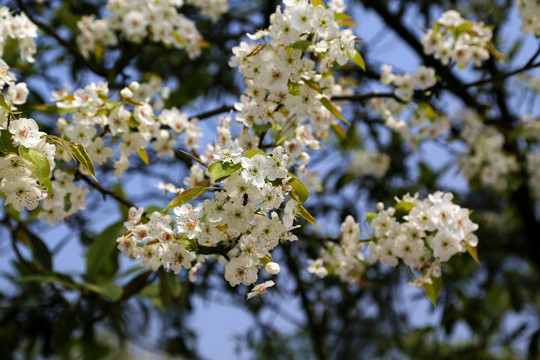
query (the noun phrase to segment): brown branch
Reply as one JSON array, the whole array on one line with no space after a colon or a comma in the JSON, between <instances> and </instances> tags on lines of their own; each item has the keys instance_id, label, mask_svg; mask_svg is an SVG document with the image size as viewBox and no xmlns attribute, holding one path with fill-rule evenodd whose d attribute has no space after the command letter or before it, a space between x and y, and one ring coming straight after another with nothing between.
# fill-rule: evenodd
<instances>
[{"instance_id":1,"label":"brown branch","mask_svg":"<svg viewBox=\"0 0 540 360\"><path fill-rule=\"evenodd\" d=\"M78 178L79 177L91 187L97 190L102 194L104 199L107 195L111 197L121 204L129 208L133 207L137 208L136 204L122 197L110 190L93 181L85 175L77 171Z\"/></svg>"},{"instance_id":2,"label":"brown branch","mask_svg":"<svg viewBox=\"0 0 540 360\"><path fill-rule=\"evenodd\" d=\"M189 118L196 118L200 120L203 120L212 117L216 115L234 110L234 106L230 105L224 105L220 107L215 109L192 116Z\"/></svg>"}]
</instances>

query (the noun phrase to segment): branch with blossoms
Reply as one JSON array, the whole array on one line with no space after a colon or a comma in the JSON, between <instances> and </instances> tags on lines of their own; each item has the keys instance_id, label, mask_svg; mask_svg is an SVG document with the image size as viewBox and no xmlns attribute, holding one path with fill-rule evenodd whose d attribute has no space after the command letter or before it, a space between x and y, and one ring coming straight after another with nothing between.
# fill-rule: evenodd
<instances>
[{"instance_id":1,"label":"branch with blossoms","mask_svg":"<svg viewBox=\"0 0 540 360\"><path fill-rule=\"evenodd\" d=\"M233 48L229 65L241 71L246 89L234 107L223 106L190 118L177 108L163 108L170 92L156 76L145 83L133 82L118 92L110 91L108 82L92 83L81 89L61 89L53 93L53 105L42 105L39 110L61 113L56 123L59 137L40 133L35 122L23 118L14 120L17 101L25 101L25 86L10 84L4 109L8 123L4 146L19 146L19 156L6 152L10 165L1 165L7 202L14 204L19 211L36 209L42 199L42 210L37 216L52 224L65 219L84 206L84 198L88 190L74 185L75 175L97 191L130 208L124 226L125 231L117 240L118 248L155 272L162 267L177 274L185 267L192 282L207 259L216 258L224 265L224 277L231 286L255 284L247 298L263 295L274 282L270 280L256 284L262 267L268 276L279 274L280 266L272 257L272 251L282 243L297 241L293 230L299 227L298 215L317 227L316 219L301 205L309 198L308 188L320 187L310 171L310 151L319 150L332 132L344 137L340 122L348 123L341 111L348 101L370 101L374 109L382 114L388 127L398 132L413 145L424 135L434 137L448 130L449 119L440 116L430 104L413 102L414 90L429 92L437 82L433 68L421 67L413 74L393 74L389 66L383 67L382 84L394 87L392 92L354 94L351 84L336 74L336 69L350 62L365 70L364 60L356 48L358 40L349 27L355 23L333 1L330 8L321 1L285 1L285 7L278 6L270 18L269 27L248 36L251 40ZM435 301L433 290L426 287L440 277L440 264L457 252L475 249L472 232L476 229L457 205L450 204L450 197L437 193L424 202L407 197L399 203L428 211L433 223L417 232L417 236L398 240L398 229L383 233L374 225L375 237L370 239L371 259L396 265L398 259L387 251L399 253L404 262L422 273L415 284L424 284L430 298ZM101 19L86 16L78 24L81 33L77 39L83 57L101 59L106 48L114 47L120 40L141 44L145 39L186 51L191 58L198 56L204 44L193 23L181 15L173 2L166 2L162 8L153 8L147 2L109 3L112 16ZM136 156L148 166L150 148L160 157L177 158L179 143L183 143L194 163L183 183L187 189L179 192L164 210L147 213L129 200L92 181L88 176L95 176L94 167L112 160L115 176L121 178ZM454 46L466 40L478 51L474 61L481 61L491 54L497 54L490 41L490 35L484 24L465 21L458 13L444 14L428 37ZM363 251L354 232L347 232L343 246L346 265L328 265L356 280L365 266ZM359 174L381 176L387 169L389 158L365 151L354 156L365 165L352 170ZM200 150L202 132L198 122L225 112L231 112L219 118L216 142ZM417 137L403 122L393 117L412 106L419 123L426 118L433 124ZM8 181L31 173L38 178L23 191L37 193L37 184L48 187L30 200L12 188ZM451 59L464 68L473 56L436 54L444 62ZM79 161L79 168L55 169L54 159L68 165L72 157ZM130 55L123 54L112 68L123 67ZM466 227L453 238L447 233L456 226ZM36 27L28 21L26 31L35 37ZM196 204L198 198L210 192L214 196ZM392 217L392 211L380 209L381 217ZM404 254L407 243L414 255ZM47 147L24 152L43 143ZM47 172L44 161L53 161ZM355 228L348 217L346 227ZM388 244L404 246L393 250ZM235 134L235 125L243 129ZM410 224L403 228L416 228Z\"/></svg>"}]
</instances>

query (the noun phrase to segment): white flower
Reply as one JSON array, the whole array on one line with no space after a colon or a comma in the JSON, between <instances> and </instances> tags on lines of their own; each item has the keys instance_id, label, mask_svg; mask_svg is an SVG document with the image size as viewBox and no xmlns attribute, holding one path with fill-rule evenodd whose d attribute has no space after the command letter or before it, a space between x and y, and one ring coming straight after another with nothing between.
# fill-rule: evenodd
<instances>
[{"instance_id":1,"label":"white flower","mask_svg":"<svg viewBox=\"0 0 540 360\"><path fill-rule=\"evenodd\" d=\"M26 207L29 211L35 209L38 205L40 200L46 197L47 194L38 187L36 181L32 178L27 177L18 179L16 182L6 182L3 187L3 190L6 196L5 204L11 204L15 210L22 212Z\"/></svg>"},{"instance_id":2,"label":"white flower","mask_svg":"<svg viewBox=\"0 0 540 360\"><path fill-rule=\"evenodd\" d=\"M326 277L328 275L328 271L324 266L323 261L324 260L320 258L315 261L311 260L313 259L309 259L307 260L308 266L308 272L315 274L317 277L322 278Z\"/></svg>"},{"instance_id":3,"label":"white flower","mask_svg":"<svg viewBox=\"0 0 540 360\"><path fill-rule=\"evenodd\" d=\"M267 293L268 288L269 288L275 285L274 281L270 280L268 281L263 282L265 283L255 285L252 289L252 291L247 294L247 299L251 299L253 297L260 297Z\"/></svg>"},{"instance_id":4,"label":"white flower","mask_svg":"<svg viewBox=\"0 0 540 360\"><path fill-rule=\"evenodd\" d=\"M161 248L161 262L164 268L173 270L175 274L179 273L182 267L189 269L191 268L191 261L195 259L195 255L187 251L185 245L177 243L166 243Z\"/></svg>"},{"instance_id":5,"label":"white flower","mask_svg":"<svg viewBox=\"0 0 540 360\"><path fill-rule=\"evenodd\" d=\"M244 256L232 258L225 266L225 278L233 287L241 283L245 285L249 285L255 282L258 277L257 273L258 271L257 266L253 265L253 260L250 258L252 257Z\"/></svg>"},{"instance_id":6,"label":"white flower","mask_svg":"<svg viewBox=\"0 0 540 360\"><path fill-rule=\"evenodd\" d=\"M39 131L37 123L33 119L27 118L20 118L19 120L15 120L11 121L9 128L10 133L14 134L13 140L16 145L21 145L27 148L34 148L39 142L41 136L45 134Z\"/></svg>"}]
</instances>

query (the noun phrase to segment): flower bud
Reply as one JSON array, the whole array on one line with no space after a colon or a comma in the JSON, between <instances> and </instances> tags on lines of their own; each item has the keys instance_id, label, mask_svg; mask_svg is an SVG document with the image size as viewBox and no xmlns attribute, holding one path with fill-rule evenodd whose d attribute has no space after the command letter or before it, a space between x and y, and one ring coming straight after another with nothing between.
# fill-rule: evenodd
<instances>
[{"instance_id":1,"label":"flower bud","mask_svg":"<svg viewBox=\"0 0 540 360\"><path fill-rule=\"evenodd\" d=\"M280 267L278 263L274 262L270 262L266 264L265 268L265 272L272 275L277 275L280 271Z\"/></svg>"},{"instance_id":2,"label":"flower bud","mask_svg":"<svg viewBox=\"0 0 540 360\"><path fill-rule=\"evenodd\" d=\"M122 98L131 98L133 97L133 93L130 89L126 87L121 90L120 94Z\"/></svg>"},{"instance_id":3,"label":"flower bud","mask_svg":"<svg viewBox=\"0 0 540 360\"><path fill-rule=\"evenodd\" d=\"M137 91L139 89L140 85L138 82L134 81L130 83L129 88L129 89L133 91Z\"/></svg>"}]
</instances>

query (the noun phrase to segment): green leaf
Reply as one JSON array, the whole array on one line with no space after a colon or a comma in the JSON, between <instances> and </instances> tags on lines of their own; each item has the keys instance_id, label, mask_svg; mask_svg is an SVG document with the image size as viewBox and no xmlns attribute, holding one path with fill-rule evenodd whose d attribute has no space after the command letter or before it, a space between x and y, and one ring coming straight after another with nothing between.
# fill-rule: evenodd
<instances>
[{"instance_id":1,"label":"green leaf","mask_svg":"<svg viewBox=\"0 0 540 360\"><path fill-rule=\"evenodd\" d=\"M363 58L360 53L356 50L355 51L354 57L349 54L348 55L349 59L355 63L357 65L364 71L366 71L365 63Z\"/></svg>"},{"instance_id":2,"label":"green leaf","mask_svg":"<svg viewBox=\"0 0 540 360\"><path fill-rule=\"evenodd\" d=\"M250 57L254 56L264 49L266 46L266 44L257 44L254 48L250 53L246 55L246 57Z\"/></svg>"},{"instance_id":3,"label":"green leaf","mask_svg":"<svg viewBox=\"0 0 540 360\"><path fill-rule=\"evenodd\" d=\"M186 46L186 41L177 31L173 30L172 33L173 36L181 45Z\"/></svg>"},{"instance_id":4,"label":"green leaf","mask_svg":"<svg viewBox=\"0 0 540 360\"><path fill-rule=\"evenodd\" d=\"M95 170L94 165L84 146L80 144L73 142L68 142L68 145L73 155L91 176L98 182L97 178L95 176Z\"/></svg>"},{"instance_id":5,"label":"green leaf","mask_svg":"<svg viewBox=\"0 0 540 360\"><path fill-rule=\"evenodd\" d=\"M477 247L474 247L470 245L467 243L465 243L465 246L467 251L475 261L476 263L480 264L480 260L479 262Z\"/></svg>"},{"instance_id":6,"label":"green leaf","mask_svg":"<svg viewBox=\"0 0 540 360\"><path fill-rule=\"evenodd\" d=\"M119 300L123 292L122 288L115 284L114 283L96 284L86 282L81 285L87 289L111 300L111 301L115 301Z\"/></svg>"},{"instance_id":7,"label":"green leaf","mask_svg":"<svg viewBox=\"0 0 540 360\"><path fill-rule=\"evenodd\" d=\"M326 7L323 1L321 0L312 0L313 7L314 6L322 6L325 10L326 8Z\"/></svg>"},{"instance_id":8,"label":"green leaf","mask_svg":"<svg viewBox=\"0 0 540 360\"><path fill-rule=\"evenodd\" d=\"M396 210L407 214L414 208L415 204L411 202L405 201L400 201L395 207Z\"/></svg>"},{"instance_id":9,"label":"green leaf","mask_svg":"<svg viewBox=\"0 0 540 360\"><path fill-rule=\"evenodd\" d=\"M160 275L160 296L162 303L164 307L168 307L172 301L172 299L178 297L181 293L181 288L180 284L178 280L174 274L169 272L162 272Z\"/></svg>"},{"instance_id":10,"label":"green leaf","mask_svg":"<svg viewBox=\"0 0 540 360\"><path fill-rule=\"evenodd\" d=\"M7 154L10 153L17 153L17 149L13 146L12 139L12 135L9 131L5 130L1 131L0 132L0 152Z\"/></svg>"},{"instance_id":11,"label":"green leaf","mask_svg":"<svg viewBox=\"0 0 540 360\"><path fill-rule=\"evenodd\" d=\"M299 40L290 45L291 48L293 48L301 50L302 52L306 52L309 47L310 46L312 45L312 41L306 40Z\"/></svg>"},{"instance_id":12,"label":"green leaf","mask_svg":"<svg viewBox=\"0 0 540 360\"><path fill-rule=\"evenodd\" d=\"M35 260L41 265L42 269L48 270L52 270L53 267L52 262L52 256L46 244L37 236L28 230L29 229L23 228L25 229L19 229L21 233L17 233L19 237L24 236L26 243L30 248Z\"/></svg>"},{"instance_id":13,"label":"green leaf","mask_svg":"<svg viewBox=\"0 0 540 360\"><path fill-rule=\"evenodd\" d=\"M343 13L335 13L334 16L334 20L338 22L339 26L352 26L357 25L357 22L353 20L352 19L350 15Z\"/></svg>"},{"instance_id":14,"label":"green leaf","mask_svg":"<svg viewBox=\"0 0 540 360\"><path fill-rule=\"evenodd\" d=\"M299 96L300 92L299 92L301 84L297 82L289 81L288 86L289 93L294 96Z\"/></svg>"},{"instance_id":15,"label":"green leaf","mask_svg":"<svg viewBox=\"0 0 540 360\"><path fill-rule=\"evenodd\" d=\"M347 139L347 135L338 123L333 123L331 126L331 128L337 136L343 140L345 140Z\"/></svg>"},{"instance_id":16,"label":"green leaf","mask_svg":"<svg viewBox=\"0 0 540 360\"><path fill-rule=\"evenodd\" d=\"M78 284L68 275L60 273L53 272L47 275L30 275L26 276L16 279L17 282L30 282L51 283L56 284L61 286L67 289L72 289L74 290L78 288Z\"/></svg>"},{"instance_id":17,"label":"green leaf","mask_svg":"<svg viewBox=\"0 0 540 360\"><path fill-rule=\"evenodd\" d=\"M320 94L323 94L323 89L314 81L310 79L302 79L302 82L303 80L305 84L313 90Z\"/></svg>"},{"instance_id":18,"label":"green leaf","mask_svg":"<svg viewBox=\"0 0 540 360\"><path fill-rule=\"evenodd\" d=\"M321 104L327 109L335 116L339 119L350 125L347 121L339 111L331 102L328 98L324 97L323 96L320 100Z\"/></svg>"},{"instance_id":19,"label":"green leaf","mask_svg":"<svg viewBox=\"0 0 540 360\"><path fill-rule=\"evenodd\" d=\"M105 280L109 280L114 273L110 274L111 271L107 271L109 274L103 274L103 271L108 264L107 261L111 262L111 256L117 257L116 247L117 247L116 239L121 236L124 230L123 225L123 221L121 220L109 226L100 234L94 237L93 241L89 248L86 258L86 280L92 282L97 282L99 272Z\"/></svg>"},{"instance_id":20,"label":"green leaf","mask_svg":"<svg viewBox=\"0 0 540 360\"><path fill-rule=\"evenodd\" d=\"M27 148L23 146L19 146L19 154L25 163L25 165L29 168L39 181L42 185L46 187L50 197L52 194L52 184L49 177L50 175L50 165L49 161L45 155L40 151L33 148Z\"/></svg>"},{"instance_id":21,"label":"green leaf","mask_svg":"<svg viewBox=\"0 0 540 360\"><path fill-rule=\"evenodd\" d=\"M123 288L123 292L121 298L123 301L138 293L148 285L147 280L150 275L154 273L153 271L149 270L138 275L128 282Z\"/></svg>"},{"instance_id":22,"label":"green leaf","mask_svg":"<svg viewBox=\"0 0 540 360\"><path fill-rule=\"evenodd\" d=\"M141 106L145 104L130 98L122 98L122 101L127 104L130 105L137 106Z\"/></svg>"},{"instance_id":23,"label":"green leaf","mask_svg":"<svg viewBox=\"0 0 540 360\"><path fill-rule=\"evenodd\" d=\"M266 155L264 151L260 150L251 150L247 152L245 156L250 159L254 157L254 156L258 154L265 155Z\"/></svg>"},{"instance_id":24,"label":"green leaf","mask_svg":"<svg viewBox=\"0 0 540 360\"><path fill-rule=\"evenodd\" d=\"M297 208L298 215L299 215L315 226L320 229L320 228L313 217L303 206L299 204Z\"/></svg>"},{"instance_id":25,"label":"green leaf","mask_svg":"<svg viewBox=\"0 0 540 360\"><path fill-rule=\"evenodd\" d=\"M141 159L146 165L149 165L149 158L147 153L145 149L144 148L140 148L137 152L138 155Z\"/></svg>"},{"instance_id":26,"label":"green leaf","mask_svg":"<svg viewBox=\"0 0 540 360\"><path fill-rule=\"evenodd\" d=\"M216 162L211 164L208 168L208 170L213 179L216 183L221 181L241 169L241 163L234 164L227 162Z\"/></svg>"},{"instance_id":27,"label":"green leaf","mask_svg":"<svg viewBox=\"0 0 540 360\"><path fill-rule=\"evenodd\" d=\"M0 108L6 112L10 114L19 114L23 113L19 111L12 111L10 107L5 101L4 95L1 92L0 94Z\"/></svg>"},{"instance_id":28,"label":"green leaf","mask_svg":"<svg viewBox=\"0 0 540 360\"><path fill-rule=\"evenodd\" d=\"M166 209L167 210L180 206L185 203L204 194L210 187L193 187L182 192L177 195L171 200Z\"/></svg>"},{"instance_id":29,"label":"green leaf","mask_svg":"<svg viewBox=\"0 0 540 360\"><path fill-rule=\"evenodd\" d=\"M289 183L292 187L291 197L300 203L304 203L308 198L309 196L309 192L305 185L296 177L294 175L293 177L289 182Z\"/></svg>"},{"instance_id":30,"label":"green leaf","mask_svg":"<svg viewBox=\"0 0 540 360\"><path fill-rule=\"evenodd\" d=\"M424 283L423 286L425 292L428 298L430 299L434 306L436 306L438 296L442 287L442 277L435 277L431 276L432 283L430 284Z\"/></svg>"},{"instance_id":31,"label":"green leaf","mask_svg":"<svg viewBox=\"0 0 540 360\"><path fill-rule=\"evenodd\" d=\"M367 211L364 213L366 214L366 218L365 222L368 223L369 223L375 218L379 215L375 212Z\"/></svg>"}]
</instances>

